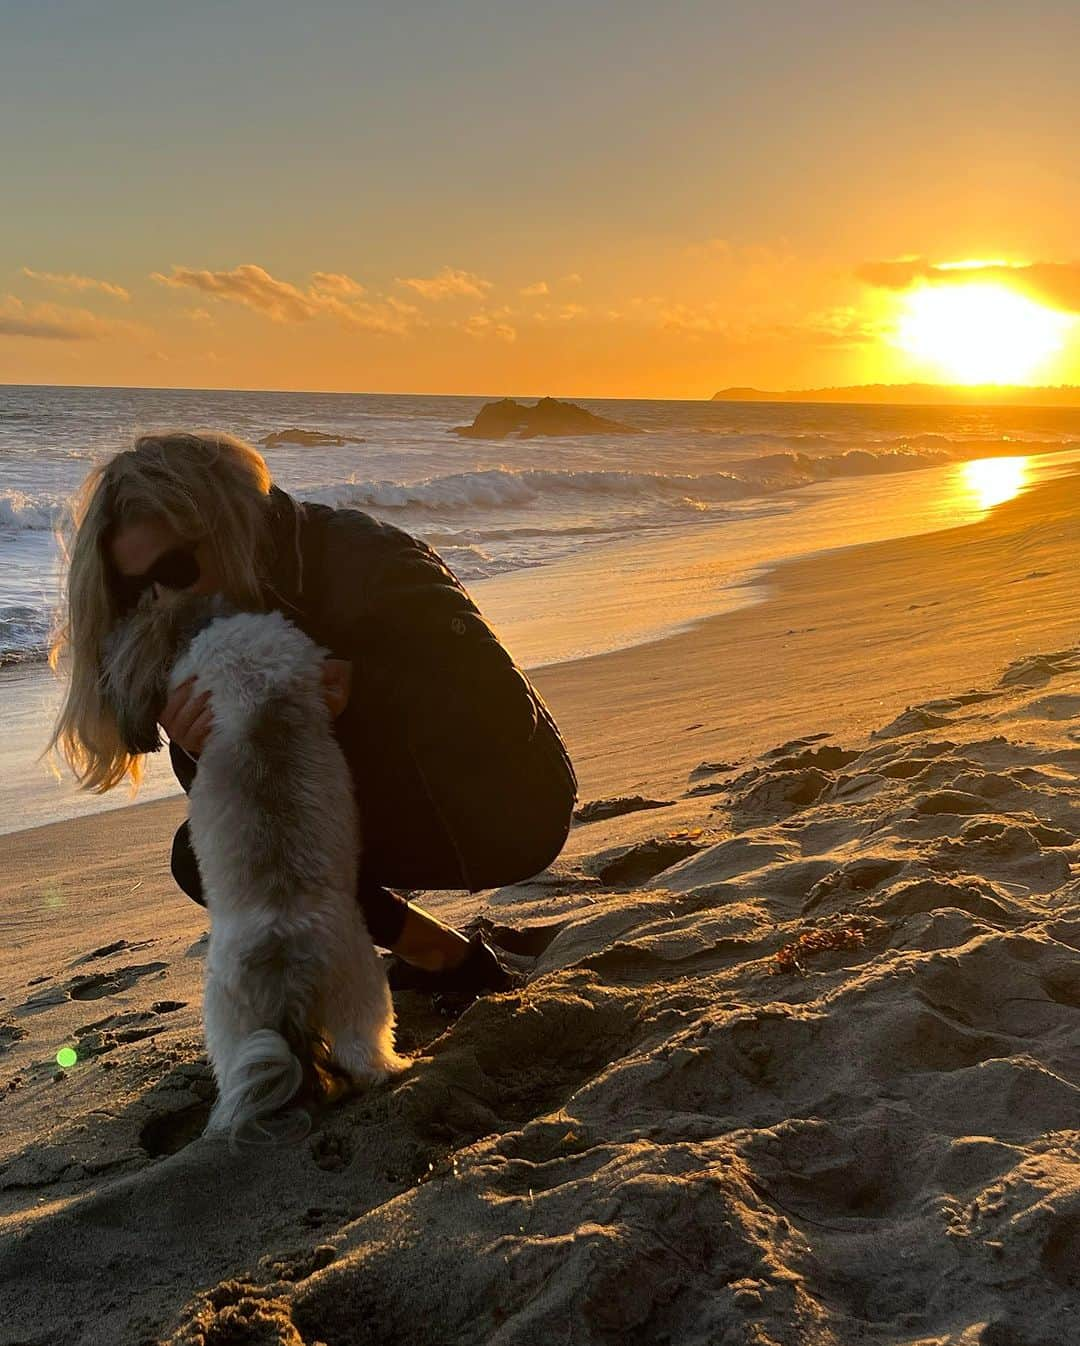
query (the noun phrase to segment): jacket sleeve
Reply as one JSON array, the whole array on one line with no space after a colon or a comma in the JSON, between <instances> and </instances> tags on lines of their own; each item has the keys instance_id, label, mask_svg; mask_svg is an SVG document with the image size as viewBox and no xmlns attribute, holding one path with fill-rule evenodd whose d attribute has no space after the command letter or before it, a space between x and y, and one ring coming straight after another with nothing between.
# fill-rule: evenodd
<instances>
[{"instance_id":1,"label":"jacket sleeve","mask_svg":"<svg viewBox=\"0 0 1080 1346\"><path fill-rule=\"evenodd\" d=\"M169 745L169 755L174 772L185 793L189 793L197 772L197 761L186 752L176 743L170 740Z\"/></svg>"}]
</instances>

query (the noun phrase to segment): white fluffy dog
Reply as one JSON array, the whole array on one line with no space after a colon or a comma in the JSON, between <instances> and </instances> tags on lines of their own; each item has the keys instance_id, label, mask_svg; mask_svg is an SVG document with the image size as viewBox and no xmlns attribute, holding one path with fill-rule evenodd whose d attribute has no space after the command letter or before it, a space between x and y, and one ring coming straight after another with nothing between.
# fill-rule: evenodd
<instances>
[{"instance_id":1,"label":"white fluffy dog","mask_svg":"<svg viewBox=\"0 0 1080 1346\"><path fill-rule=\"evenodd\" d=\"M211 922L203 995L207 1050L219 1091L205 1134L227 1133L231 1151L255 1138L281 1138L280 1122L292 1123L290 1139L310 1130L310 1115L296 1111L281 1119L275 1132L264 1123L303 1089L317 1099L333 1099L352 1083L377 1083L412 1064L394 1051L394 1009L382 962L377 955L356 898L360 830L349 769L333 731L322 689L323 650L279 613L235 613L220 599L180 594L155 600L148 594L105 643L102 685L130 751L147 752L161 747L156 723L170 692L193 673L193 695L210 690L214 723L200 756L189 798L191 838Z\"/></svg>"}]
</instances>

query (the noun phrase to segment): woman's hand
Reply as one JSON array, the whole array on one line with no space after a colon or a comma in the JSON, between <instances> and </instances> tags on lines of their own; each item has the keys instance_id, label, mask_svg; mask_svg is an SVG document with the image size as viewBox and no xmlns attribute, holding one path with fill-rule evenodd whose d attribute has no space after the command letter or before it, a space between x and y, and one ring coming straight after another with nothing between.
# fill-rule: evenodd
<instances>
[{"instance_id":1,"label":"woman's hand","mask_svg":"<svg viewBox=\"0 0 1080 1346\"><path fill-rule=\"evenodd\" d=\"M213 723L213 713L209 703L210 692L206 691L192 699L191 694L196 675L192 675L177 687L171 695L158 721L171 741L177 743L190 757L197 758L203 747Z\"/></svg>"},{"instance_id":2,"label":"woman's hand","mask_svg":"<svg viewBox=\"0 0 1080 1346\"><path fill-rule=\"evenodd\" d=\"M192 758L198 758L213 725L213 711L209 702L210 692L206 691L192 699L191 693L197 675L192 675L174 690L158 722L172 740ZM323 677L323 697L334 719L341 714L348 702L351 688L352 661L329 658L324 660Z\"/></svg>"},{"instance_id":3,"label":"woman's hand","mask_svg":"<svg viewBox=\"0 0 1080 1346\"><path fill-rule=\"evenodd\" d=\"M351 688L352 661L326 657L324 661L323 676L323 686L324 698L332 716L336 718L341 714L348 702Z\"/></svg>"}]
</instances>

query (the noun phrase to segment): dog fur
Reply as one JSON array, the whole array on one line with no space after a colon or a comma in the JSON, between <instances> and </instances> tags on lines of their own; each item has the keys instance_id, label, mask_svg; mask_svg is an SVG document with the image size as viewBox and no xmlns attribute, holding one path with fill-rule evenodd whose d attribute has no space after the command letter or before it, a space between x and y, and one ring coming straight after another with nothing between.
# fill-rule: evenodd
<instances>
[{"instance_id":1,"label":"dog fur","mask_svg":"<svg viewBox=\"0 0 1080 1346\"><path fill-rule=\"evenodd\" d=\"M220 596L170 595L157 599L148 594L106 642L101 683L131 752L156 751L161 745L156 722L172 690L194 673L193 697L209 689L214 718L189 795L190 833L211 921L204 985L204 1019L207 1050L219 1091L204 1134L227 1134L231 1151L268 1139L301 1138L311 1126L310 1114L295 1111L283 1119L275 1114L297 1096L330 1101L351 1085L377 1084L412 1064L394 1050L394 1009L385 974L355 896L361 832L348 768L322 694L322 663L325 652L279 613L234 612Z\"/></svg>"}]
</instances>

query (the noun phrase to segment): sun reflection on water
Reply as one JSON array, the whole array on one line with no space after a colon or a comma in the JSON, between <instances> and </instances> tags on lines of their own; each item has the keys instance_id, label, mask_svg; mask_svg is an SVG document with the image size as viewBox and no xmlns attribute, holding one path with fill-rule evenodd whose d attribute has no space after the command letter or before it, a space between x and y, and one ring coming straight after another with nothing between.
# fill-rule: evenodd
<instances>
[{"instance_id":1,"label":"sun reflection on water","mask_svg":"<svg viewBox=\"0 0 1080 1346\"><path fill-rule=\"evenodd\" d=\"M967 503L972 503L979 509L988 510L1018 495L1024 488L1028 478L1029 460L1026 456L975 460L960 465L958 486L968 497Z\"/></svg>"}]
</instances>

